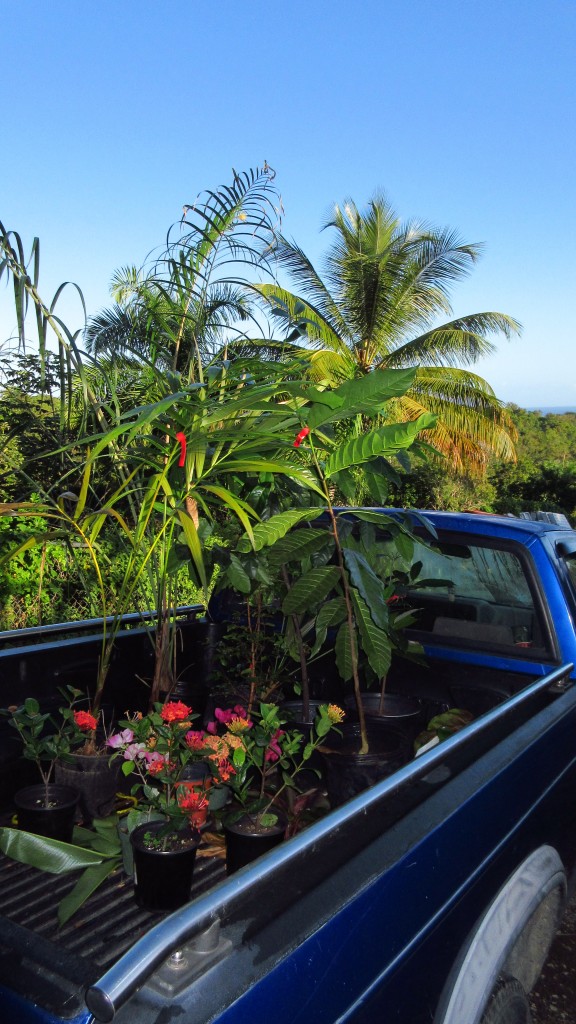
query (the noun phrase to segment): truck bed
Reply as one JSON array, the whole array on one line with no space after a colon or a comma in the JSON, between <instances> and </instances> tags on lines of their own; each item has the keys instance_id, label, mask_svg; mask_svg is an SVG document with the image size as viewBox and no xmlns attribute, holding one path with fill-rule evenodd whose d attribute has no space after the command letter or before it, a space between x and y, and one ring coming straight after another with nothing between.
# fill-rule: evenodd
<instances>
[{"instance_id":1,"label":"truck bed","mask_svg":"<svg viewBox=\"0 0 576 1024\"><path fill-rule=\"evenodd\" d=\"M465 729L230 879L224 879L222 860L199 858L192 903L166 918L143 913L132 900L131 881L118 871L60 933L55 920L55 879L4 860L0 868L3 922L1 931L0 984L16 991L27 1001L27 1020L47 1018L30 1016L31 1004L63 1019L89 1020L83 993L97 1019L144 1023L162 1020L161 1007L189 1013L192 998L195 1015L184 1019L207 1021L221 1011L223 1020L270 1020L294 1024L294 999L287 996L277 1005L269 993L272 975L282 991L282 972L294 958L312 957L313 971L328 970L321 950L340 945L330 933L336 928L350 951L346 908L354 904L355 928L363 929L380 905L396 934L387 954L389 982L396 989L401 965L410 960L411 935L434 932L440 912L448 921L466 914L470 922L481 905L485 886L508 870L511 846L499 851L498 835L516 830L515 854L534 840L527 825L534 808L544 799L562 827L555 841L561 850L569 840L564 819L554 808L563 785L575 785L576 763L572 737L576 721L576 692L562 693L557 683L566 673L560 670L532 683L482 716ZM312 1002L301 1022L335 1020L350 996L335 972L331 1013ZM454 952L444 940L421 977L434 1000L444 964ZM370 954L365 965L341 966L349 985L358 986L375 967ZM213 928L218 932L207 953L195 954L189 945ZM554 777L559 742L571 747L562 781ZM471 846L467 840L480 809L490 826ZM173 954L192 963L188 969L169 965ZM526 785L518 792L518 774L526 766ZM429 892L422 891L423 878L439 883ZM439 856L447 858L439 875L434 868ZM244 1007L235 1018L231 1007L239 999ZM540 778L532 771L535 763L543 764ZM313 936L321 933L326 937L317 947ZM463 933L461 920L453 941Z\"/></svg>"}]
</instances>

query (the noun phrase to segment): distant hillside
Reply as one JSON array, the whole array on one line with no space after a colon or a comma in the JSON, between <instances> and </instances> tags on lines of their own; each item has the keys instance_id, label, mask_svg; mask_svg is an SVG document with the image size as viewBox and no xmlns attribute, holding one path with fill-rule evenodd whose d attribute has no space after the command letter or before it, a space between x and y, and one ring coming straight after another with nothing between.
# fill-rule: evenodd
<instances>
[{"instance_id":1,"label":"distant hillside","mask_svg":"<svg viewBox=\"0 0 576 1024\"><path fill-rule=\"evenodd\" d=\"M560 406L562 407L529 407L528 411L535 412L539 412L544 415L550 414L559 415L567 413L576 413L576 406L570 407Z\"/></svg>"}]
</instances>

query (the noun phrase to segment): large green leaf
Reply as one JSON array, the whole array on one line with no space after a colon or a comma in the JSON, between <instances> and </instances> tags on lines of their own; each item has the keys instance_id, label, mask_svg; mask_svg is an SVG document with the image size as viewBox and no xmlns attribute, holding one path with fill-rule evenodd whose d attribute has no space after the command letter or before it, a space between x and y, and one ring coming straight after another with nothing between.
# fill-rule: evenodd
<instances>
[{"instance_id":1,"label":"large green leaf","mask_svg":"<svg viewBox=\"0 0 576 1024\"><path fill-rule=\"evenodd\" d=\"M371 431L343 444L326 460L325 473L327 478L340 471L349 467L359 465L372 459L376 456L389 456L402 449L410 446L420 430L430 428L436 421L433 415L425 413L413 421L376 428Z\"/></svg>"},{"instance_id":2,"label":"large green leaf","mask_svg":"<svg viewBox=\"0 0 576 1024\"><path fill-rule=\"evenodd\" d=\"M282 606L283 613L287 615L299 613L311 609L315 609L338 583L340 579L340 569L336 566L327 566L320 568L313 569L306 573L296 581L284 599Z\"/></svg>"},{"instance_id":3,"label":"large green leaf","mask_svg":"<svg viewBox=\"0 0 576 1024\"><path fill-rule=\"evenodd\" d=\"M351 583L359 592L368 609L375 624L382 629L386 629L389 621L388 610L384 597L384 582L379 578L361 553L345 547L343 551L346 567L349 573Z\"/></svg>"},{"instance_id":4,"label":"large green leaf","mask_svg":"<svg viewBox=\"0 0 576 1024\"><path fill-rule=\"evenodd\" d=\"M67 843L11 828L1 828L0 833L0 849L8 856L15 860L53 874L60 874L101 863L106 855Z\"/></svg>"},{"instance_id":5,"label":"large green leaf","mask_svg":"<svg viewBox=\"0 0 576 1024\"><path fill-rule=\"evenodd\" d=\"M351 636L347 620L341 624L336 637L335 648L336 663L340 675L343 680L347 681L351 679L353 675L353 658L357 661L357 639L354 631Z\"/></svg>"},{"instance_id":6,"label":"large green leaf","mask_svg":"<svg viewBox=\"0 0 576 1024\"><path fill-rule=\"evenodd\" d=\"M58 908L58 920L61 927L69 920L98 887L119 865L119 857L87 867L82 874L74 887L61 901Z\"/></svg>"},{"instance_id":7,"label":"large green leaf","mask_svg":"<svg viewBox=\"0 0 576 1024\"><path fill-rule=\"evenodd\" d=\"M324 497L324 493L321 488L317 486L310 474L303 472L295 467L293 463L284 463L277 460L263 459L243 459L236 458L225 461L217 467L220 473L258 474L263 472L267 472L284 475L300 483Z\"/></svg>"},{"instance_id":8,"label":"large green leaf","mask_svg":"<svg viewBox=\"0 0 576 1024\"><path fill-rule=\"evenodd\" d=\"M403 396L412 385L416 372L415 366L401 369L383 369L375 370L363 376L348 380L339 385L335 390L334 394L342 399L344 404L356 411L356 407L368 403L383 403L393 398Z\"/></svg>"},{"instance_id":9,"label":"large green leaf","mask_svg":"<svg viewBox=\"0 0 576 1024\"><path fill-rule=\"evenodd\" d=\"M320 651L325 641L328 629L341 623L346 619L347 610L346 606L346 602L343 596L339 596L322 605L316 618L315 625L315 641L311 653L312 657Z\"/></svg>"},{"instance_id":10,"label":"large green leaf","mask_svg":"<svg viewBox=\"0 0 576 1024\"><path fill-rule=\"evenodd\" d=\"M368 607L356 590L352 590L351 594L357 626L359 631L362 650L366 656L370 666L380 680L387 675L390 667L392 651L390 640L386 632L376 626L370 614Z\"/></svg>"},{"instance_id":11,"label":"large green leaf","mask_svg":"<svg viewBox=\"0 0 576 1024\"><path fill-rule=\"evenodd\" d=\"M242 593L249 594L251 590L251 582L249 577L238 558L234 555L231 555L230 564L227 571L227 577L232 587Z\"/></svg>"},{"instance_id":12,"label":"large green leaf","mask_svg":"<svg viewBox=\"0 0 576 1024\"><path fill-rule=\"evenodd\" d=\"M237 546L239 551L246 552L253 548L257 551L274 544L288 533L298 523L318 517L321 510L315 508L300 510L289 510L278 514L263 522L257 524L253 529L253 540L251 544L248 537L241 537Z\"/></svg>"},{"instance_id":13,"label":"large green leaf","mask_svg":"<svg viewBox=\"0 0 576 1024\"><path fill-rule=\"evenodd\" d=\"M181 526L197 572L203 588L207 593L207 580L203 556L202 547L198 533L194 523L190 516L188 516L184 510L178 509L177 515Z\"/></svg>"},{"instance_id":14,"label":"large green leaf","mask_svg":"<svg viewBox=\"0 0 576 1024\"><path fill-rule=\"evenodd\" d=\"M269 553L270 562L275 565L287 563L293 560L300 560L322 549L333 541L327 530L321 529L307 528L295 531L282 538L271 547Z\"/></svg>"}]
</instances>

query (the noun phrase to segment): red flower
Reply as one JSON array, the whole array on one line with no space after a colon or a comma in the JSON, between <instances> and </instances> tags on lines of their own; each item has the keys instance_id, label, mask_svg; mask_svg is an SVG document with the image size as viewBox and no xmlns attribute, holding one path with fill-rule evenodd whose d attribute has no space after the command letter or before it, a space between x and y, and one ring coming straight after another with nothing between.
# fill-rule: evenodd
<instances>
[{"instance_id":1,"label":"red flower","mask_svg":"<svg viewBox=\"0 0 576 1024\"><path fill-rule=\"evenodd\" d=\"M169 702L164 705L160 713L162 720L167 723L186 721L192 713L192 708L188 707L183 702L177 701L179 702Z\"/></svg>"},{"instance_id":2,"label":"red flower","mask_svg":"<svg viewBox=\"0 0 576 1024\"><path fill-rule=\"evenodd\" d=\"M279 741L284 734L283 730L277 729L271 739L265 754L264 761L273 763L280 759L282 755L282 750L279 744Z\"/></svg>"},{"instance_id":3,"label":"red flower","mask_svg":"<svg viewBox=\"0 0 576 1024\"><path fill-rule=\"evenodd\" d=\"M94 731L97 727L97 720L91 713L83 711L74 711L74 720L77 727L83 731Z\"/></svg>"},{"instance_id":4,"label":"red flower","mask_svg":"<svg viewBox=\"0 0 576 1024\"><path fill-rule=\"evenodd\" d=\"M192 750L202 750L204 747L205 739L205 735L203 731L191 730L185 734L185 741L188 747Z\"/></svg>"},{"instance_id":5,"label":"red flower","mask_svg":"<svg viewBox=\"0 0 576 1024\"><path fill-rule=\"evenodd\" d=\"M208 807L208 800L202 792L192 790L180 791L178 794L178 802L181 809L191 811L203 810Z\"/></svg>"},{"instance_id":6,"label":"red flower","mask_svg":"<svg viewBox=\"0 0 576 1024\"><path fill-rule=\"evenodd\" d=\"M293 443L293 447L297 448L301 445L302 441L308 436L310 432L310 428L304 427L297 435Z\"/></svg>"},{"instance_id":7,"label":"red flower","mask_svg":"<svg viewBox=\"0 0 576 1024\"><path fill-rule=\"evenodd\" d=\"M179 441L181 448L178 464L179 467L183 467L185 463L186 457L186 438L184 433L180 432L176 434L176 440Z\"/></svg>"}]
</instances>

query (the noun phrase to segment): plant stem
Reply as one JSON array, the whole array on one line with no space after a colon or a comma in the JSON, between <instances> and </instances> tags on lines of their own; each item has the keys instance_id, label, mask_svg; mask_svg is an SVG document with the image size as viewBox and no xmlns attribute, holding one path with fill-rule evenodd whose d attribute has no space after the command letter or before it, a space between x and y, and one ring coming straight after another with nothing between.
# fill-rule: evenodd
<instances>
[{"instance_id":1,"label":"plant stem","mask_svg":"<svg viewBox=\"0 0 576 1024\"><path fill-rule=\"evenodd\" d=\"M335 545L343 592L346 607L347 623L350 645L350 653L355 700L359 719L361 739L360 754L366 754L369 750L369 744L364 709L361 696L356 647L356 638L354 616L350 591L338 529L337 517L334 510L328 486L318 460L312 439L310 434L310 446L317 474L324 492Z\"/></svg>"}]
</instances>

